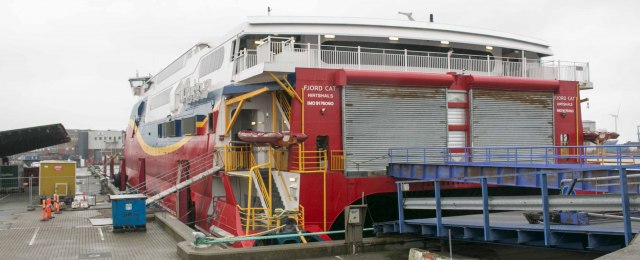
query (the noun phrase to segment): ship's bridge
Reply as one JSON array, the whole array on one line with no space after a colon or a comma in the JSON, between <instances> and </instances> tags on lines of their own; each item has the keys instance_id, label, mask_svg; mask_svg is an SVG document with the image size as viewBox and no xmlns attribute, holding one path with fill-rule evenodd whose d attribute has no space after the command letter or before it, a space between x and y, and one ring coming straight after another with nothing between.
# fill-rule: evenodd
<instances>
[{"instance_id":1,"label":"ship's bridge","mask_svg":"<svg viewBox=\"0 0 640 260\"><path fill-rule=\"evenodd\" d=\"M294 72L296 67L365 70L421 72L436 73L455 72L459 74L575 81L579 83L582 89L592 89L589 74L589 64L585 62L574 62L553 60L548 58L552 53L546 42L522 36L480 29L432 23L407 21L378 20L351 18L289 17L251 17L242 29L243 33L234 43L234 78L235 82L250 83L263 82L271 80L267 72ZM297 32L297 34L287 34L281 32Z\"/></svg>"}]
</instances>

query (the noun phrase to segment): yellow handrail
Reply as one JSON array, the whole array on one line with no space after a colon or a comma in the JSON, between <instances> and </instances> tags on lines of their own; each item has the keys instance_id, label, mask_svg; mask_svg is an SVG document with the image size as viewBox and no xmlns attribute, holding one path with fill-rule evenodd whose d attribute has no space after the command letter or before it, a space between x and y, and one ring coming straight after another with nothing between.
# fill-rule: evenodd
<instances>
[{"instance_id":1,"label":"yellow handrail","mask_svg":"<svg viewBox=\"0 0 640 260\"><path fill-rule=\"evenodd\" d=\"M224 148L224 161L225 171L228 172L240 170L244 170L248 169L255 164L251 155L252 146L248 145L236 146L230 144L226 144Z\"/></svg>"},{"instance_id":2,"label":"yellow handrail","mask_svg":"<svg viewBox=\"0 0 640 260\"><path fill-rule=\"evenodd\" d=\"M298 145L298 156L297 165L294 165L292 171L301 174L306 174L321 173L323 177L323 230L326 231L327 229L327 209L327 196L326 183L327 161L327 151L323 150L317 151L304 151L304 145Z\"/></svg>"},{"instance_id":3,"label":"yellow handrail","mask_svg":"<svg viewBox=\"0 0 640 260\"><path fill-rule=\"evenodd\" d=\"M274 169L282 171L287 171L287 151L283 149L274 149L273 152L273 162L274 160L273 167Z\"/></svg>"},{"instance_id":4,"label":"yellow handrail","mask_svg":"<svg viewBox=\"0 0 640 260\"><path fill-rule=\"evenodd\" d=\"M291 117L291 107L288 100L287 100L285 96L282 92L278 92L277 97L277 99L285 115L287 120L290 121Z\"/></svg>"},{"instance_id":5,"label":"yellow handrail","mask_svg":"<svg viewBox=\"0 0 640 260\"><path fill-rule=\"evenodd\" d=\"M281 172L278 172L278 175L281 182L285 190L285 191L287 198L288 201L292 201L293 200L291 195L289 191L289 189L287 189L287 186L283 176Z\"/></svg>"},{"instance_id":6,"label":"yellow handrail","mask_svg":"<svg viewBox=\"0 0 640 260\"><path fill-rule=\"evenodd\" d=\"M271 164L268 162L258 165L257 165L251 168L250 172L251 173L249 174L255 174L256 178L259 188L262 193L267 209L271 209L271 199L268 192L261 175L259 168L263 167L267 167Z\"/></svg>"},{"instance_id":7,"label":"yellow handrail","mask_svg":"<svg viewBox=\"0 0 640 260\"><path fill-rule=\"evenodd\" d=\"M330 170L333 171L344 171L344 151L342 150L332 150L330 153Z\"/></svg>"}]
</instances>

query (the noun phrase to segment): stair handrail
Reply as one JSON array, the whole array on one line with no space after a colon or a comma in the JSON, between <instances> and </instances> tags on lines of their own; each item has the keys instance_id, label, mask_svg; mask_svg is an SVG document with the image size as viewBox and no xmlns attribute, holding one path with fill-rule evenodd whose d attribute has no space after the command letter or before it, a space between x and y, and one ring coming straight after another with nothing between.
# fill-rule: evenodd
<instances>
[{"instance_id":1,"label":"stair handrail","mask_svg":"<svg viewBox=\"0 0 640 260\"><path fill-rule=\"evenodd\" d=\"M251 195L253 187L253 176L255 175L256 181L258 184L258 191L261 192L266 208L266 214L268 219L271 214L272 210L271 199L271 188L268 192L261 175L259 169L264 167L268 167L269 175L271 175L271 158L272 154L271 152L271 148L269 148L268 153L268 161L264 163L256 165L256 160L252 153L249 154L250 161L252 166L249 171L248 182L247 215L247 219L250 220L252 219L254 213L254 209L251 205ZM246 234L249 234L249 229L250 225L247 224L246 229ZM268 221L267 226L270 227L270 221Z\"/></svg>"}]
</instances>

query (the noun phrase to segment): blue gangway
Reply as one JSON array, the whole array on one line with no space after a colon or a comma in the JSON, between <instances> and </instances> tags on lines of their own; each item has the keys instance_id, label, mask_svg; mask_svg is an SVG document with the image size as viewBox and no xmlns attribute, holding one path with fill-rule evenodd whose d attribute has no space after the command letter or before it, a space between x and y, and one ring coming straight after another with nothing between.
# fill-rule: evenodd
<instances>
[{"instance_id":1,"label":"blue gangway","mask_svg":"<svg viewBox=\"0 0 640 260\"><path fill-rule=\"evenodd\" d=\"M629 179L640 178L640 156L627 146L599 146L595 148L587 146L540 146L536 147L472 147L452 149L448 148L398 148L389 150L389 175L397 177L398 209L398 221L374 224L375 231L386 233L413 233L436 238L451 236L455 239L523 245L571 248L581 250L610 251L629 245L634 233L640 233L640 224L632 225L629 194L640 194L638 182L629 182ZM588 225L558 225L545 220L539 224L528 224L520 212L510 212L490 213L489 208L489 187L494 185L539 188L543 219L549 221L549 189L571 189L593 194L618 194L620 203L621 220L616 222L595 223ZM441 182L477 183L482 190L482 214L448 217L442 215ZM433 182L436 218L406 220L404 216L405 206L404 194L412 183Z\"/></svg>"}]
</instances>

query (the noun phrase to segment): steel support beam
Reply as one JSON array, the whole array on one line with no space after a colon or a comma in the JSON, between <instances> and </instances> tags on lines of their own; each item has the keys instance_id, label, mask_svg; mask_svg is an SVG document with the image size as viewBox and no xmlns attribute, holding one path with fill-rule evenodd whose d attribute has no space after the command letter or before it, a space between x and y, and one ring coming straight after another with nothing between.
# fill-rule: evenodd
<instances>
[{"instance_id":1,"label":"steel support beam","mask_svg":"<svg viewBox=\"0 0 640 260\"><path fill-rule=\"evenodd\" d=\"M441 192L440 186L440 182L435 180L434 185L435 200L436 218L436 233L437 237L441 237L442 235L442 216L441 197L440 190Z\"/></svg>"},{"instance_id":2,"label":"steel support beam","mask_svg":"<svg viewBox=\"0 0 640 260\"><path fill-rule=\"evenodd\" d=\"M403 203L404 199L403 198L402 187L403 183L396 183L397 193L398 211L398 215L399 233L403 234L404 230L404 210Z\"/></svg>"},{"instance_id":3,"label":"steel support beam","mask_svg":"<svg viewBox=\"0 0 640 260\"><path fill-rule=\"evenodd\" d=\"M592 212L613 211L620 211L622 206L620 194L606 194L600 195L563 196L561 195L549 196L549 210L567 210ZM540 211L542 207L540 196L535 195L529 196L496 196L488 197L488 210L494 210L498 211L509 210L517 210ZM440 199L440 204L439 208L442 210L483 210L483 197L444 197ZM404 209L416 209L433 210L437 208L436 201L432 198L404 198ZM640 194L630 194L628 197L630 211L640 211Z\"/></svg>"},{"instance_id":4,"label":"steel support beam","mask_svg":"<svg viewBox=\"0 0 640 260\"><path fill-rule=\"evenodd\" d=\"M547 175L544 173L539 175L540 180L542 207L543 216L544 234L544 242L546 246L550 246L551 236L550 225L549 206L549 202L547 184Z\"/></svg>"},{"instance_id":5,"label":"steel support beam","mask_svg":"<svg viewBox=\"0 0 640 260\"><path fill-rule=\"evenodd\" d=\"M621 200L623 217L625 242L626 246L630 244L633 237L630 215L630 206L628 190L628 186L626 173L626 169L622 168L619 171L621 191Z\"/></svg>"},{"instance_id":6,"label":"steel support beam","mask_svg":"<svg viewBox=\"0 0 640 260\"><path fill-rule=\"evenodd\" d=\"M482 178L481 182L482 196L483 217L484 229L484 240L488 242L491 238L490 237L490 225L489 212L488 189L487 180L486 178Z\"/></svg>"}]
</instances>

